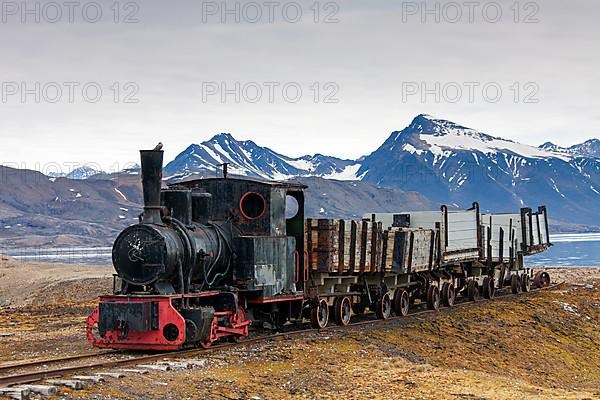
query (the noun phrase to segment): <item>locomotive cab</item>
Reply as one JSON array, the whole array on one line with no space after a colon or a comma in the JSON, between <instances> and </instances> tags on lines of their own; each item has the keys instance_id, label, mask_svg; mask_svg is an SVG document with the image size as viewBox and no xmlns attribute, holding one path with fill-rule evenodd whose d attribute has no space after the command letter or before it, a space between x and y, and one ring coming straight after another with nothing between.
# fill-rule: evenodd
<instances>
[{"instance_id":1,"label":"locomotive cab","mask_svg":"<svg viewBox=\"0 0 600 400\"><path fill-rule=\"evenodd\" d=\"M187 189L194 193L210 193L219 200L213 201L207 211L212 223L227 225L234 234L232 240L235 258L232 268L231 284L245 294L245 299L250 302L269 300L278 295L292 295L302 291L304 280L299 266L304 264L304 192L305 186L287 183L231 178L225 177L193 180L171 186L171 188Z\"/></svg>"}]
</instances>

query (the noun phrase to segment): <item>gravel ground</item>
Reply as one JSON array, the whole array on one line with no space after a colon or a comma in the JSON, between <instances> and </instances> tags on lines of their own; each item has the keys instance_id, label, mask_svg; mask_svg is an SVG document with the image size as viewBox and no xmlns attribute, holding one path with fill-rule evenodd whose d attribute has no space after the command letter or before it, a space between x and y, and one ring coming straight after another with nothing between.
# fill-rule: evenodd
<instances>
[{"instance_id":1,"label":"gravel ground","mask_svg":"<svg viewBox=\"0 0 600 400\"><path fill-rule=\"evenodd\" d=\"M99 294L112 291L112 276L114 272L113 266L42 263L22 263L4 256L0 260L0 305L16 307L43 304L59 303L67 301L95 301Z\"/></svg>"},{"instance_id":2,"label":"gravel ground","mask_svg":"<svg viewBox=\"0 0 600 400\"><path fill-rule=\"evenodd\" d=\"M20 263L4 257L0 262L0 362L30 359L58 357L65 355L72 355L93 351L85 340L85 320L96 304L98 295L112 291L112 266L93 266L66 264Z\"/></svg>"}]
</instances>

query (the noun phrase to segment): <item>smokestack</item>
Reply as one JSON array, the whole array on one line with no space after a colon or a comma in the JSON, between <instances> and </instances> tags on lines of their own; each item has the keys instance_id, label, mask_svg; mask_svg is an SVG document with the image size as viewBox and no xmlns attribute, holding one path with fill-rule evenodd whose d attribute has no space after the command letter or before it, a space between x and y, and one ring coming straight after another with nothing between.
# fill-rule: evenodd
<instances>
[{"instance_id":1,"label":"smokestack","mask_svg":"<svg viewBox=\"0 0 600 400\"><path fill-rule=\"evenodd\" d=\"M160 200L162 176L163 156L163 151L159 150L140 150L141 162L141 168L144 204L143 222L148 223L153 223L158 224L162 223L160 212Z\"/></svg>"}]
</instances>

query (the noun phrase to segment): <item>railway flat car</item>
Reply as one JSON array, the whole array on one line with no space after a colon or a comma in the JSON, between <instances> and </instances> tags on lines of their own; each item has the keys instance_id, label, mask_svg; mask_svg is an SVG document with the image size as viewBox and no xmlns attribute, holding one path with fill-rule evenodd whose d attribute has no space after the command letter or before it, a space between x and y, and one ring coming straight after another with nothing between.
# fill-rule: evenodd
<instances>
[{"instance_id":1,"label":"railway flat car","mask_svg":"<svg viewBox=\"0 0 600 400\"><path fill-rule=\"evenodd\" d=\"M379 222L386 227L404 227L416 229L425 229L436 230L439 234L439 262L442 266L463 261L470 261L478 258L480 253L481 239L479 235L480 217L478 204L474 203L472 208L468 210L448 210L447 206L442 206L440 211L410 211L398 213L385 213L365 214L362 218L370 218Z\"/></svg>"}]
</instances>

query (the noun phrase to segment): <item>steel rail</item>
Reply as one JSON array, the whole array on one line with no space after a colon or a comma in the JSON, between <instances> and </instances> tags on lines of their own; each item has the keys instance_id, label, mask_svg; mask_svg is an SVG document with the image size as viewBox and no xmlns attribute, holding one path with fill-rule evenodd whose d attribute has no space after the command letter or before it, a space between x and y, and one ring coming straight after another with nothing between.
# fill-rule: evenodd
<instances>
[{"instance_id":1,"label":"steel rail","mask_svg":"<svg viewBox=\"0 0 600 400\"><path fill-rule=\"evenodd\" d=\"M5 363L0 364L0 373L8 371L13 369L26 368L51 365L52 364L70 361L76 361L88 358L100 357L101 356L123 354L122 352L118 351L107 351L101 352L93 353L62 357L58 358L26 360L11 364Z\"/></svg>"}]
</instances>

